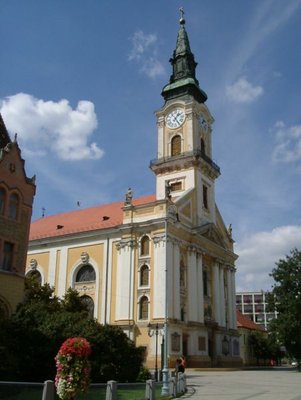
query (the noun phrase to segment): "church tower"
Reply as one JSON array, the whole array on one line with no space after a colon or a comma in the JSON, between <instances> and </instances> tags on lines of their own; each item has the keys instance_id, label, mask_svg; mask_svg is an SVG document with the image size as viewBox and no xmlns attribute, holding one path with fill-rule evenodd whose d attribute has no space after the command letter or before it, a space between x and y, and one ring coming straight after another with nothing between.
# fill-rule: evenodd
<instances>
[{"instance_id":1,"label":"church tower","mask_svg":"<svg viewBox=\"0 0 301 400\"><path fill-rule=\"evenodd\" d=\"M156 175L156 194L157 200L164 199L167 191L169 196L174 200L188 191L194 191L194 202L193 225L199 225L205 222L215 223L216 219L215 210L215 180L220 174L220 169L212 160L212 125L214 120L205 104L207 97L206 93L202 90L196 77L196 68L197 64L191 51L188 37L185 27L185 21L182 14L177 40L176 47L170 60L172 67L172 73L169 83L163 88L162 95L165 101L164 106L156 112L158 131L158 143L157 158L151 162L151 169Z\"/></svg>"}]
</instances>

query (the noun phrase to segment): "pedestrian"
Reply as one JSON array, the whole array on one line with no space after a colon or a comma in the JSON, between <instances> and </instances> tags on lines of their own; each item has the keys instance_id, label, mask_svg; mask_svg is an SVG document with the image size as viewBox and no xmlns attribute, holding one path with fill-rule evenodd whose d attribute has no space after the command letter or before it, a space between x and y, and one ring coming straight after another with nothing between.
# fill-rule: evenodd
<instances>
[{"instance_id":1,"label":"pedestrian","mask_svg":"<svg viewBox=\"0 0 301 400\"><path fill-rule=\"evenodd\" d=\"M184 372L186 368L186 360L184 355L182 355L180 361L181 359L181 363L182 365L184 370L182 371Z\"/></svg>"}]
</instances>

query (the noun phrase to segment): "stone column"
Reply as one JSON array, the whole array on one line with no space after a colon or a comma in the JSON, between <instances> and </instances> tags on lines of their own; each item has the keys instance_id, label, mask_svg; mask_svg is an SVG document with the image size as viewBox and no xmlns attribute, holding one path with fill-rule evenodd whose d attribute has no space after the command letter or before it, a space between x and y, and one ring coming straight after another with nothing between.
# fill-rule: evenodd
<instances>
[{"instance_id":1,"label":"stone column","mask_svg":"<svg viewBox=\"0 0 301 400\"><path fill-rule=\"evenodd\" d=\"M220 289L219 270L219 266L217 262L213 266L212 270L213 272L212 276L213 282L213 295L214 313L215 320L219 325L220 323Z\"/></svg>"},{"instance_id":2,"label":"stone column","mask_svg":"<svg viewBox=\"0 0 301 400\"><path fill-rule=\"evenodd\" d=\"M233 321L232 327L233 329L237 329L237 325L236 310L236 293L235 276L235 270L233 267L231 270L232 294L232 304L233 314L232 323Z\"/></svg>"},{"instance_id":3,"label":"stone column","mask_svg":"<svg viewBox=\"0 0 301 400\"><path fill-rule=\"evenodd\" d=\"M228 327L231 328L233 327L233 316L232 295L232 284L231 271L229 267L228 266L227 273L227 305L228 323Z\"/></svg>"},{"instance_id":4,"label":"stone column","mask_svg":"<svg viewBox=\"0 0 301 400\"><path fill-rule=\"evenodd\" d=\"M225 298L225 294L224 275L224 270L223 265L220 265L219 273L220 289L220 325L222 326L226 326L226 319Z\"/></svg>"},{"instance_id":5,"label":"stone column","mask_svg":"<svg viewBox=\"0 0 301 400\"><path fill-rule=\"evenodd\" d=\"M188 304L187 310L188 314L188 321L199 321L198 314L198 306L199 302L198 295L197 263L196 248L192 246L188 250L188 255L187 278Z\"/></svg>"},{"instance_id":6,"label":"stone column","mask_svg":"<svg viewBox=\"0 0 301 400\"><path fill-rule=\"evenodd\" d=\"M179 243L174 241L173 246L173 262L172 269L174 274L173 279L173 293L172 297L173 305L173 314L171 315L170 316L179 320L181 319L180 292L180 254Z\"/></svg>"},{"instance_id":7,"label":"stone column","mask_svg":"<svg viewBox=\"0 0 301 400\"><path fill-rule=\"evenodd\" d=\"M197 304L197 312L198 316L197 321L203 323L204 323L204 295L203 274L202 252L197 252L196 256L197 274L197 296L196 300Z\"/></svg>"}]
</instances>

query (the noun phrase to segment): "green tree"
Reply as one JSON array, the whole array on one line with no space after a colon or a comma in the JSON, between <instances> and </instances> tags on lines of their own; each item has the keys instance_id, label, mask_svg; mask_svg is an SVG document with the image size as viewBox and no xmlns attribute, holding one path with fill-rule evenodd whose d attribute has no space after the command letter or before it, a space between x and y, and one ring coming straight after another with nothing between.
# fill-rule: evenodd
<instances>
[{"instance_id":1,"label":"green tree","mask_svg":"<svg viewBox=\"0 0 301 400\"><path fill-rule=\"evenodd\" d=\"M58 299L54 294L54 289L47 284L42 286L37 285L35 281L27 280L26 285L24 302L18 306L16 313L9 319L0 321L0 380L10 380L43 381L47 379L54 379L56 370L54 358L63 342L69 337L81 336L86 338L92 345L92 351L91 360L93 381L104 382L110 379L115 379L121 381L135 381L139 373L142 362L142 348L136 348L134 344L120 328L107 325L103 326L90 317L86 305L75 290L69 289L63 299Z\"/></svg>"},{"instance_id":2,"label":"green tree","mask_svg":"<svg viewBox=\"0 0 301 400\"><path fill-rule=\"evenodd\" d=\"M260 360L264 360L264 364L269 357L269 350L268 346L267 339L263 332L257 332L257 331L250 334L249 339L249 343L255 356L257 360L257 363L259 366Z\"/></svg>"},{"instance_id":3,"label":"green tree","mask_svg":"<svg viewBox=\"0 0 301 400\"><path fill-rule=\"evenodd\" d=\"M301 360L301 252L294 248L289 256L284 259L280 259L277 263L271 274L275 282L271 292L268 297L269 307L270 310L276 310L278 313L277 319L273 320L270 326L270 330L274 333L281 344L285 346L289 354L296 359Z\"/></svg>"}]
</instances>

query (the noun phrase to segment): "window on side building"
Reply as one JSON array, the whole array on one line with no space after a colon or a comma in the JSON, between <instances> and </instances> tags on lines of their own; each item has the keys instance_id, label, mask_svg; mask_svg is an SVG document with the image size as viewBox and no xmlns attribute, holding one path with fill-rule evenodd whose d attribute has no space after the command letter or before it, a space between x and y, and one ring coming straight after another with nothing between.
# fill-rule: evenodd
<instances>
[{"instance_id":1,"label":"window on side building","mask_svg":"<svg viewBox=\"0 0 301 400\"><path fill-rule=\"evenodd\" d=\"M19 197L16 193L12 193L10 196L9 203L8 217L12 219L16 220L18 219L19 207Z\"/></svg>"},{"instance_id":2,"label":"window on side building","mask_svg":"<svg viewBox=\"0 0 301 400\"><path fill-rule=\"evenodd\" d=\"M6 192L3 188L0 188L0 215L4 215L5 210L5 206Z\"/></svg>"},{"instance_id":3,"label":"window on side building","mask_svg":"<svg viewBox=\"0 0 301 400\"><path fill-rule=\"evenodd\" d=\"M14 244L9 242L4 242L3 251L3 262L2 269L6 271L11 271L13 267L14 246Z\"/></svg>"}]
</instances>

